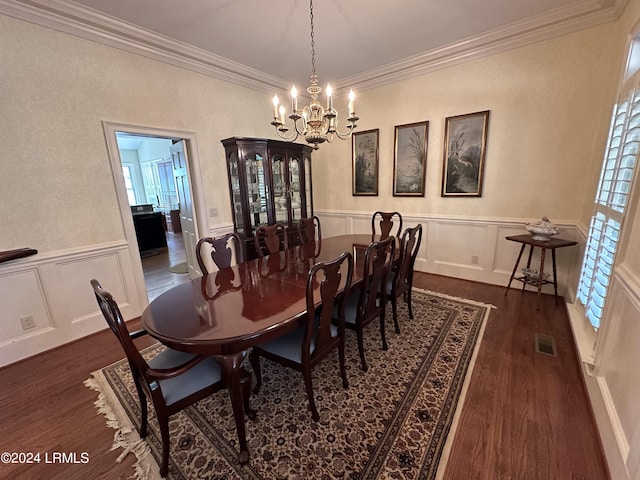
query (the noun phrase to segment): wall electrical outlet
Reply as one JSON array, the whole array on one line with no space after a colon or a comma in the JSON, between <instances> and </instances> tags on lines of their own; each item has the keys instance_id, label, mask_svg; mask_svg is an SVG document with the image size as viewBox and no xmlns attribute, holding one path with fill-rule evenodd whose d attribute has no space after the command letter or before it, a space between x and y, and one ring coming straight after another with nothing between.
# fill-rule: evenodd
<instances>
[{"instance_id":1,"label":"wall electrical outlet","mask_svg":"<svg viewBox=\"0 0 640 480\"><path fill-rule=\"evenodd\" d=\"M475 254L471 256L471 264L476 265L478 265L479 261L479 256Z\"/></svg>"},{"instance_id":2,"label":"wall electrical outlet","mask_svg":"<svg viewBox=\"0 0 640 480\"><path fill-rule=\"evenodd\" d=\"M26 330L31 329L36 327L36 324L34 319L32 315L26 315L28 316L21 317L20 320L22 327L23 330Z\"/></svg>"}]
</instances>

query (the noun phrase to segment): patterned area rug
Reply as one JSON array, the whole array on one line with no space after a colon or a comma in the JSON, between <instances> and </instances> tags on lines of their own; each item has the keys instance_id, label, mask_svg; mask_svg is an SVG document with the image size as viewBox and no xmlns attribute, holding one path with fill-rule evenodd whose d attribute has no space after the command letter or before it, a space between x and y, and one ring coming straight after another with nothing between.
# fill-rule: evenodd
<instances>
[{"instance_id":1,"label":"patterned area rug","mask_svg":"<svg viewBox=\"0 0 640 480\"><path fill-rule=\"evenodd\" d=\"M223 391L172 417L169 478L174 479L384 479L436 479L442 474L448 452L447 437L453 438L453 428L464 398L465 378L469 377L475 356L491 306L414 289L413 300L414 319L410 321L404 301L399 302L400 335L394 333L390 307L387 312L388 351L381 350L378 328L373 323L366 328L365 345L369 370L365 374L360 368L355 333L347 330L347 358L349 389L342 389L337 354L315 367L313 380L320 421L311 420L302 375L262 358L263 384L258 394L252 395L251 404L259 413L256 421L247 420L247 436L251 458L249 464L241 467L237 462L237 437L228 395ZM161 448L155 415L150 407L150 433L145 441L140 440L132 424L139 424L140 410L127 362L122 360L93 374L84 384L101 392L96 405L107 417L109 425L117 429L113 448L125 447L121 457L133 452L138 458L136 478L159 478L157 462ZM161 346L157 345L145 350L145 355L153 356Z\"/></svg>"}]
</instances>

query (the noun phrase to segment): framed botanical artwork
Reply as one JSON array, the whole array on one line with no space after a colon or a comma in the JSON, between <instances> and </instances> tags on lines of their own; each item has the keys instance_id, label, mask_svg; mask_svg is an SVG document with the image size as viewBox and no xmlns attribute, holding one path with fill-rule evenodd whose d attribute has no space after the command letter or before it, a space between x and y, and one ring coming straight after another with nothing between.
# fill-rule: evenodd
<instances>
[{"instance_id":1,"label":"framed botanical artwork","mask_svg":"<svg viewBox=\"0 0 640 480\"><path fill-rule=\"evenodd\" d=\"M425 196L425 180L429 121L395 126L395 146L393 180L393 196Z\"/></svg>"},{"instance_id":2,"label":"framed botanical artwork","mask_svg":"<svg viewBox=\"0 0 640 480\"><path fill-rule=\"evenodd\" d=\"M483 179L489 111L483 111L457 116L447 117L445 121L444 148L442 190L441 196L481 196Z\"/></svg>"},{"instance_id":3,"label":"framed botanical artwork","mask_svg":"<svg viewBox=\"0 0 640 480\"><path fill-rule=\"evenodd\" d=\"M352 138L352 166L353 188L353 195L369 195L378 196L379 144L379 129L374 129L361 132L353 133Z\"/></svg>"}]
</instances>

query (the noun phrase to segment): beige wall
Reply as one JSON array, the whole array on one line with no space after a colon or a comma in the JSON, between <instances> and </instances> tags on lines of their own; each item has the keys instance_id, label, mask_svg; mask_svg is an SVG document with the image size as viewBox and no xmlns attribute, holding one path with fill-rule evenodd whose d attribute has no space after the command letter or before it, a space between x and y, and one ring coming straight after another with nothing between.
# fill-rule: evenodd
<instances>
[{"instance_id":1,"label":"beige wall","mask_svg":"<svg viewBox=\"0 0 640 480\"><path fill-rule=\"evenodd\" d=\"M317 194L315 204L319 209L369 211L381 208L409 213L517 218L537 218L545 214L552 219L588 225L608 127L609 116L622 61L621 55L611 55L624 49L624 41L614 36L615 26L608 24L438 71L358 94L357 109L360 117L359 130L380 129L380 177L378 197L352 197L351 192L351 143L347 142L322 146L314 158L314 182L321 185L331 185L330 195ZM485 177L482 198L441 198L441 188L444 123L445 117L490 109ZM426 192L426 198L393 198L392 191L394 144L394 126L424 120L430 121Z\"/></svg>"},{"instance_id":2,"label":"beige wall","mask_svg":"<svg viewBox=\"0 0 640 480\"><path fill-rule=\"evenodd\" d=\"M267 95L89 41L0 15L0 131L2 135L2 160L0 164L0 189L3 202L3 223L0 235L0 250L29 246L43 253L124 239L124 231L118 207L102 123L105 121L196 132L206 208L217 207L220 214L215 221L231 223L223 150L219 140L234 135L265 136L270 134L270 99ZM264 107L264 122L256 121L256 105Z\"/></svg>"}]
</instances>

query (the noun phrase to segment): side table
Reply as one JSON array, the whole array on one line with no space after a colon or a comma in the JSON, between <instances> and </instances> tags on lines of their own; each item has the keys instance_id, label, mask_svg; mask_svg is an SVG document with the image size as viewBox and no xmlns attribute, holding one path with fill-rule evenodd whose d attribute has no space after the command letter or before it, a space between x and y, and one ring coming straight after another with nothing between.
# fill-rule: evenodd
<instances>
[{"instance_id":1,"label":"side table","mask_svg":"<svg viewBox=\"0 0 640 480\"><path fill-rule=\"evenodd\" d=\"M557 306L558 293L557 284L556 259L555 249L559 248L576 245L578 242L556 238L550 238L545 241L533 239L531 234L525 234L525 235L507 236L506 240L517 242L522 244L520 251L515 264L505 292L506 297L511 284L514 279L523 283L522 288L523 292L527 284L537 287L538 301L540 296L542 284L553 283L554 287L555 302ZM526 268L530 268L534 246L541 248L540 265L537 279L524 276L519 277L515 277L523 253L527 245L529 245L529 253ZM544 279L544 267L546 250L551 249L552 256L553 282Z\"/></svg>"}]
</instances>

